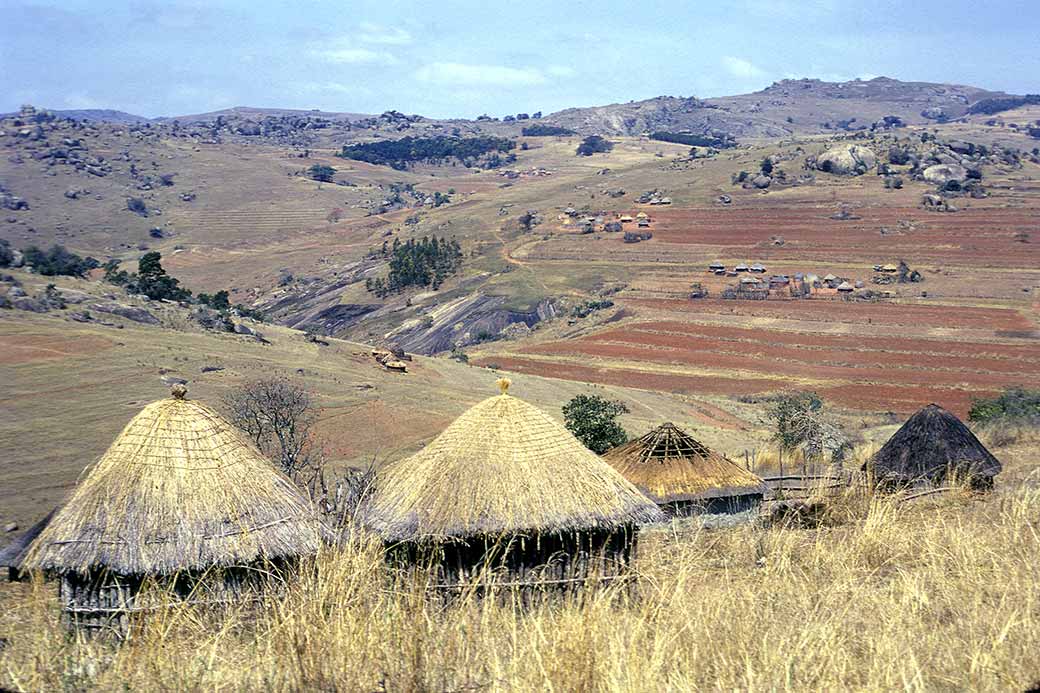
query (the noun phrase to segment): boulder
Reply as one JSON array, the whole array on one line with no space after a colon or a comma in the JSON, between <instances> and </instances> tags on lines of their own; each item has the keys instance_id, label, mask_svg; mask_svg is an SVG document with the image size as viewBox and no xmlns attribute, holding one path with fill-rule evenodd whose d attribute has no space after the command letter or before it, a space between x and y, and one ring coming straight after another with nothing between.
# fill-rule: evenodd
<instances>
[{"instance_id":1,"label":"boulder","mask_svg":"<svg viewBox=\"0 0 1040 693\"><path fill-rule=\"evenodd\" d=\"M142 308L115 303L100 303L92 305L92 309L98 312L105 313L118 316L137 323L152 325L156 325L160 324L160 320L148 311Z\"/></svg>"},{"instance_id":2,"label":"boulder","mask_svg":"<svg viewBox=\"0 0 1040 693\"><path fill-rule=\"evenodd\" d=\"M838 175L861 175L869 170L873 170L877 162L877 157L871 149L860 145L843 145L828 150L819 156L816 161L816 168L822 171Z\"/></svg>"},{"instance_id":3,"label":"boulder","mask_svg":"<svg viewBox=\"0 0 1040 693\"><path fill-rule=\"evenodd\" d=\"M752 182L755 188L762 189L766 189L772 184L772 180L769 176L763 175L759 175L754 178Z\"/></svg>"},{"instance_id":4,"label":"boulder","mask_svg":"<svg viewBox=\"0 0 1040 693\"><path fill-rule=\"evenodd\" d=\"M944 186L952 181L961 184L967 179L968 174L966 169L958 164L939 164L930 166L923 171L923 176L926 181L939 186Z\"/></svg>"}]
</instances>

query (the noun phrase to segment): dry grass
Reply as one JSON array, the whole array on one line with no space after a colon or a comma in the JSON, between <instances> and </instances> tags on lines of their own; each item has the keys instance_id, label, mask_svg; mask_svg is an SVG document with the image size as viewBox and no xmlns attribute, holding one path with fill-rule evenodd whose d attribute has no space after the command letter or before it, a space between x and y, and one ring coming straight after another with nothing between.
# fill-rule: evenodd
<instances>
[{"instance_id":1,"label":"dry grass","mask_svg":"<svg viewBox=\"0 0 1040 693\"><path fill-rule=\"evenodd\" d=\"M1040 583L1035 579L1040 535L1040 490L1026 485L979 500L958 494L897 505L891 501L848 503L849 523L815 530L741 528L693 532L680 523L648 532L639 563L639 594L609 587L593 589L582 599L559 599L524 609L493 601L464 598L448 605L423 598L421 587L388 579L378 549L362 541L319 557L314 569L253 615L243 610L220 614L173 608L153 618L126 644L68 639L58 625L52 586L39 584L6 596L0 630L10 643L0 654L0 685L27 690L197 690L554 690L558 691L931 689L1020 690L1040 679Z\"/></svg>"}]
</instances>

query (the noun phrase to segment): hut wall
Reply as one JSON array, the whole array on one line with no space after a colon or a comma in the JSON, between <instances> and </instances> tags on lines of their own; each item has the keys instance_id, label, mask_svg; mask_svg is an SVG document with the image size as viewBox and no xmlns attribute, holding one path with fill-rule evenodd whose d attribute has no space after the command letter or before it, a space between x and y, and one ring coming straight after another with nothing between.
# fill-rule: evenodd
<instances>
[{"instance_id":1,"label":"hut wall","mask_svg":"<svg viewBox=\"0 0 1040 693\"><path fill-rule=\"evenodd\" d=\"M762 503L762 494L745 494L733 496L726 496L702 500L693 500L664 503L659 507L670 517L685 517L712 514L736 514L746 512L756 508Z\"/></svg>"},{"instance_id":2,"label":"hut wall","mask_svg":"<svg viewBox=\"0 0 1040 693\"><path fill-rule=\"evenodd\" d=\"M161 609L172 603L186 603L204 605L218 605L241 601L245 595L257 593L271 584L272 579L281 580L298 562L291 560L281 560L264 566L214 569L210 571L186 571L168 576L121 575L105 570L94 570L89 573L65 572L60 575L59 598L65 624L89 632L110 631L122 636L128 632L130 621L135 614L144 614Z\"/></svg>"},{"instance_id":3,"label":"hut wall","mask_svg":"<svg viewBox=\"0 0 1040 693\"><path fill-rule=\"evenodd\" d=\"M405 571L428 568L433 571L436 583L441 587L464 586L494 576L492 581L503 587L521 586L569 589L580 586L587 580L610 580L622 574L634 555L637 534L635 527L628 525L611 530L592 530L556 533L536 533L531 535L479 536L463 541L422 544L410 543L396 544L388 549L388 560Z\"/></svg>"}]
</instances>

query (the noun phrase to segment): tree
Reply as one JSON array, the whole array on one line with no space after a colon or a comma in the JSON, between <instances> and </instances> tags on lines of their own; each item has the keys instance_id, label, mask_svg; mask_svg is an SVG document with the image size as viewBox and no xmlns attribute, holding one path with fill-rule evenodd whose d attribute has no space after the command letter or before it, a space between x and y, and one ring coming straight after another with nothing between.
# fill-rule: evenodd
<instances>
[{"instance_id":1,"label":"tree","mask_svg":"<svg viewBox=\"0 0 1040 693\"><path fill-rule=\"evenodd\" d=\"M146 203L140 198L132 197L127 200L127 209L143 217L148 217L149 214Z\"/></svg>"},{"instance_id":2,"label":"tree","mask_svg":"<svg viewBox=\"0 0 1040 693\"><path fill-rule=\"evenodd\" d=\"M607 400L596 395L578 395L571 399L562 409L567 429L594 453L600 454L627 441L628 435L616 419L630 410L623 402Z\"/></svg>"},{"instance_id":3,"label":"tree","mask_svg":"<svg viewBox=\"0 0 1040 693\"><path fill-rule=\"evenodd\" d=\"M223 400L233 423L247 433L261 451L273 460L291 478L297 480L301 472L313 462L312 456L316 451L312 438L312 428L316 420L316 410L310 393L297 383L285 379L271 378L252 381L228 393Z\"/></svg>"},{"instance_id":4,"label":"tree","mask_svg":"<svg viewBox=\"0 0 1040 693\"><path fill-rule=\"evenodd\" d=\"M780 395L769 413L769 417L774 421L775 427L773 438L783 450L790 451L800 448L806 460L816 460L828 454L832 464L841 465L852 445L847 435L837 426L822 415L823 400L814 392L796 391Z\"/></svg>"},{"instance_id":5,"label":"tree","mask_svg":"<svg viewBox=\"0 0 1040 693\"><path fill-rule=\"evenodd\" d=\"M596 153L603 153L611 151L613 147L613 143L598 135L590 135L585 138L576 150L576 154L580 156L590 156Z\"/></svg>"},{"instance_id":6,"label":"tree","mask_svg":"<svg viewBox=\"0 0 1040 693\"><path fill-rule=\"evenodd\" d=\"M767 157L762 160L760 167L762 174L768 176L773 172L774 166L771 158Z\"/></svg>"},{"instance_id":7,"label":"tree","mask_svg":"<svg viewBox=\"0 0 1040 693\"><path fill-rule=\"evenodd\" d=\"M188 300L191 296L191 291L180 287L178 280L168 275L161 263L161 254L155 250L144 255L139 259L135 285L137 292L145 295L152 300Z\"/></svg>"},{"instance_id":8,"label":"tree","mask_svg":"<svg viewBox=\"0 0 1040 693\"><path fill-rule=\"evenodd\" d=\"M207 305L217 310L224 311L229 310L231 306L229 298L229 292L226 290L221 290L212 295L201 293L197 297L199 302Z\"/></svg>"},{"instance_id":9,"label":"tree","mask_svg":"<svg viewBox=\"0 0 1040 693\"><path fill-rule=\"evenodd\" d=\"M82 257L67 250L64 246L54 245L47 252L33 245L22 250L25 264L32 267L33 271L44 276L70 276L83 277L87 272L100 266L99 262L93 257Z\"/></svg>"},{"instance_id":10,"label":"tree","mask_svg":"<svg viewBox=\"0 0 1040 693\"><path fill-rule=\"evenodd\" d=\"M9 242L5 239L0 239L0 268L5 268L10 266L14 260L14 256L13 252L10 248Z\"/></svg>"},{"instance_id":11,"label":"tree","mask_svg":"<svg viewBox=\"0 0 1040 693\"><path fill-rule=\"evenodd\" d=\"M314 180L321 182L333 182L336 171L333 167L321 164L315 163L308 170L310 177Z\"/></svg>"}]
</instances>

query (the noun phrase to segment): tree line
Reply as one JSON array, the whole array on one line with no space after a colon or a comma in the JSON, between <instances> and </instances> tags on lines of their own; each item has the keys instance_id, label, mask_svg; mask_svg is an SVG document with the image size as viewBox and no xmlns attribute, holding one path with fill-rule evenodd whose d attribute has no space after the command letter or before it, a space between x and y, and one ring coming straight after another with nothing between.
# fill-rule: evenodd
<instances>
[{"instance_id":1,"label":"tree line","mask_svg":"<svg viewBox=\"0 0 1040 693\"><path fill-rule=\"evenodd\" d=\"M343 146L340 157L380 165L387 165L397 170L406 170L410 164L418 162L436 163L451 159L467 162L473 162L490 154L489 161L501 163L505 160L496 153L508 153L517 146L514 140L490 136L466 138L456 138L444 136L428 137L413 137L409 136L396 140L387 140Z\"/></svg>"}]
</instances>

